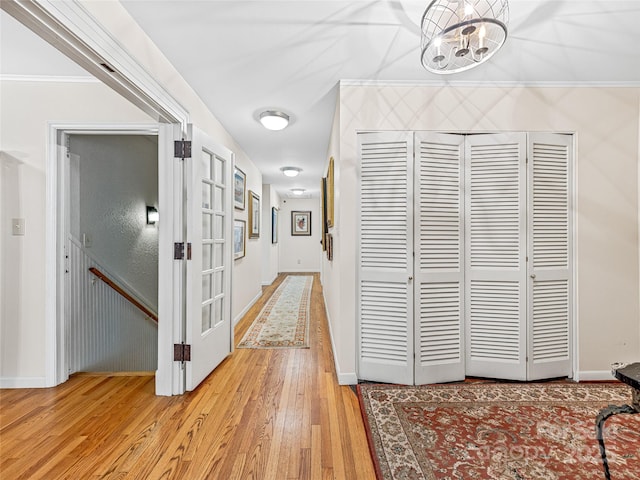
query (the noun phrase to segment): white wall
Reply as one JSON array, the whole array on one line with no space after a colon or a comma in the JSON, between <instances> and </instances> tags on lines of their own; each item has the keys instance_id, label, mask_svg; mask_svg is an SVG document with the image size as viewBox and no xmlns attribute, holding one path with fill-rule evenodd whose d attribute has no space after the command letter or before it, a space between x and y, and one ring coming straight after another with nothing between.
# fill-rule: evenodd
<instances>
[{"instance_id":1,"label":"white wall","mask_svg":"<svg viewBox=\"0 0 640 480\"><path fill-rule=\"evenodd\" d=\"M333 261L329 261L325 255L322 256L322 274L323 290L332 341L335 364L340 384L354 384L358 382L352 358L356 344L355 329L345 329L340 324L342 301L342 295L352 296L353 289L349 287L346 291L342 291L340 277L342 268L351 269L350 262L342 260L339 244L340 236L340 211L339 206L341 202L340 188L341 176L339 164L340 158L340 95L337 96L336 104L324 176L328 176L329 158L334 157L334 226L329 229L334 238Z\"/></svg>"},{"instance_id":2,"label":"white wall","mask_svg":"<svg viewBox=\"0 0 640 480\"><path fill-rule=\"evenodd\" d=\"M609 377L610 364L617 361L630 362L640 358L640 299L638 229L639 104L640 88L596 88L524 87L502 88L478 87L370 86L342 84L340 90L340 149L336 159L336 189L337 227L334 233L335 266L341 272L324 285L325 295L339 304L330 306L332 326L335 342L338 374L348 377L356 373L356 304L357 146L356 132L367 130L423 130L480 132L495 131L549 131L576 133L576 224L577 352L579 376L583 379Z\"/></svg>"},{"instance_id":3,"label":"white wall","mask_svg":"<svg viewBox=\"0 0 640 480\"><path fill-rule=\"evenodd\" d=\"M280 255L278 268L280 272L320 272L320 266L322 249L320 241L322 233L321 222L320 199L316 198L306 199L296 199L288 198L282 200L279 215L279 241ZM311 211L311 236L291 236L291 211Z\"/></svg>"},{"instance_id":4,"label":"white wall","mask_svg":"<svg viewBox=\"0 0 640 480\"><path fill-rule=\"evenodd\" d=\"M146 225L146 205L158 207L158 154L157 137L150 137L126 135L71 135L69 142L72 159L77 158L79 165L79 203L71 202L71 211L79 210L78 225L71 225L71 230L77 240L82 241L82 235L88 236L91 242L84 248L100 263L132 287L137 297L157 312L158 304L158 225Z\"/></svg>"},{"instance_id":5,"label":"white wall","mask_svg":"<svg viewBox=\"0 0 640 480\"><path fill-rule=\"evenodd\" d=\"M244 171L247 177L247 190L251 189L260 195L262 188L262 175L237 142L233 139L171 63L166 58L119 2L99 2L83 1L82 5L123 45L142 67L174 97L188 111L192 123L213 138L215 142L231 150L235 155L235 164ZM247 241L247 250L245 258L234 262L232 308L232 318L238 320L261 295L261 249L258 241ZM247 220L248 210L235 210L235 218Z\"/></svg>"},{"instance_id":6,"label":"white wall","mask_svg":"<svg viewBox=\"0 0 640 480\"><path fill-rule=\"evenodd\" d=\"M262 229L261 233L262 253L262 285L270 285L275 280L278 274L279 256L279 243L272 243L272 208L280 209L280 198L273 186L265 184L262 189L262 201L261 205L262 213Z\"/></svg>"},{"instance_id":7,"label":"white wall","mask_svg":"<svg viewBox=\"0 0 640 480\"><path fill-rule=\"evenodd\" d=\"M2 227L1 259L2 283L2 305L0 309L0 386L43 386L45 372L45 214L46 208L45 187L48 123L151 123L148 116L99 83L18 82L2 80L0 84L1 107L0 112L0 148L3 152L1 169L3 193L0 223ZM7 227L13 217L25 218L26 227L24 237L12 237Z\"/></svg>"}]
</instances>

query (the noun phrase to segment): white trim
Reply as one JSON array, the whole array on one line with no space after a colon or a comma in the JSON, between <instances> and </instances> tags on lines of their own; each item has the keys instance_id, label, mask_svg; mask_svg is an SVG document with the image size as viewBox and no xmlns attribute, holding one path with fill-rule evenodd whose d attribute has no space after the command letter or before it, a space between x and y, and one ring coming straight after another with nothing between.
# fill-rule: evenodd
<instances>
[{"instance_id":1,"label":"white trim","mask_svg":"<svg viewBox=\"0 0 640 480\"><path fill-rule=\"evenodd\" d=\"M0 377L0 389L8 389L31 388L45 388L49 387L46 377Z\"/></svg>"},{"instance_id":2,"label":"white trim","mask_svg":"<svg viewBox=\"0 0 640 480\"><path fill-rule=\"evenodd\" d=\"M572 339L571 351L572 359L572 373L571 377L578 382L579 362L579 324L578 320L579 316L579 301L578 303L579 282L578 267L579 269L578 257L579 243L578 228L579 216L577 211L578 185L578 170L579 166L578 155L578 132L566 133L572 135L572 147L571 176L570 181L572 182L570 187L571 195L571 210L570 214L571 220L571 240L572 244L570 276L571 288L570 295L572 303L571 307L573 312L572 317L571 331Z\"/></svg>"},{"instance_id":3,"label":"white trim","mask_svg":"<svg viewBox=\"0 0 640 480\"><path fill-rule=\"evenodd\" d=\"M0 81L17 82L41 82L64 83L102 83L97 78L90 76L82 77L84 76L63 76L41 75L28 75L6 74L0 74Z\"/></svg>"},{"instance_id":4,"label":"white trim","mask_svg":"<svg viewBox=\"0 0 640 480\"><path fill-rule=\"evenodd\" d=\"M337 380L339 385L356 385L358 382L358 378L356 372L347 372L343 373L341 372L336 352L337 352L336 346L334 341L334 337L331 325L331 321L328 307L326 302L326 298L323 293L323 300L327 321L329 333L332 349L334 362L334 366L336 373Z\"/></svg>"},{"instance_id":5,"label":"white trim","mask_svg":"<svg viewBox=\"0 0 640 480\"><path fill-rule=\"evenodd\" d=\"M593 81L589 82L585 81L498 81L486 80L480 81L466 80L426 80L422 81L414 80L372 80L344 79L339 81L339 86L352 87L362 86L385 87L458 87L462 88L466 87L471 88L593 88L604 87L623 88L636 87L640 86L640 81Z\"/></svg>"},{"instance_id":6,"label":"white trim","mask_svg":"<svg viewBox=\"0 0 640 480\"><path fill-rule=\"evenodd\" d=\"M279 272L284 274L291 273L319 273L322 271L319 269L287 269L286 272Z\"/></svg>"},{"instance_id":7,"label":"white trim","mask_svg":"<svg viewBox=\"0 0 640 480\"><path fill-rule=\"evenodd\" d=\"M574 380L578 382L593 381L607 381L614 380L615 378L610 370L602 370L600 371L577 371L576 375L574 376Z\"/></svg>"},{"instance_id":8,"label":"white trim","mask_svg":"<svg viewBox=\"0 0 640 480\"><path fill-rule=\"evenodd\" d=\"M237 324L244 316L249 310L262 296L262 291L260 291L233 320L233 326L237 325Z\"/></svg>"},{"instance_id":9,"label":"white trim","mask_svg":"<svg viewBox=\"0 0 640 480\"><path fill-rule=\"evenodd\" d=\"M269 286L277 279L278 275L278 273L276 273L271 279L271 280L266 281L262 281L262 286Z\"/></svg>"}]
</instances>

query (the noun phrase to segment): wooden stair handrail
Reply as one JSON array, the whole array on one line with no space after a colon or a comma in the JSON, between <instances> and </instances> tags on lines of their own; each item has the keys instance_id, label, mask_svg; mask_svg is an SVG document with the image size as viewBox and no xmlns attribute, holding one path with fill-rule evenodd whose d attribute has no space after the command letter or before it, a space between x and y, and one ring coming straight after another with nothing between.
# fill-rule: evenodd
<instances>
[{"instance_id":1,"label":"wooden stair handrail","mask_svg":"<svg viewBox=\"0 0 640 480\"><path fill-rule=\"evenodd\" d=\"M125 291L110 279L103 273L95 267L90 267L88 270L99 278L136 307L155 322L158 323L158 316Z\"/></svg>"}]
</instances>

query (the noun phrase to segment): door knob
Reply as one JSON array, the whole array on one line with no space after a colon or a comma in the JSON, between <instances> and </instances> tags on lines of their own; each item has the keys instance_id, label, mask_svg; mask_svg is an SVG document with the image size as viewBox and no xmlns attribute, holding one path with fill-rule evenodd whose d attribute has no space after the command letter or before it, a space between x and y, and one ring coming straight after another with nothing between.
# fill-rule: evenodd
<instances>
[{"instance_id":1,"label":"door knob","mask_svg":"<svg viewBox=\"0 0 640 480\"><path fill-rule=\"evenodd\" d=\"M408 280L411 281L413 280L413 277L411 276L409 276Z\"/></svg>"},{"instance_id":2,"label":"door knob","mask_svg":"<svg viewBox=\"0 0 640 480\"><path fill-rule=\"evenodd\" d=\"M531 274L530 276L533 280L534 278L535 280L536 276L535 274Z\"/></svg>"}]
</instances>

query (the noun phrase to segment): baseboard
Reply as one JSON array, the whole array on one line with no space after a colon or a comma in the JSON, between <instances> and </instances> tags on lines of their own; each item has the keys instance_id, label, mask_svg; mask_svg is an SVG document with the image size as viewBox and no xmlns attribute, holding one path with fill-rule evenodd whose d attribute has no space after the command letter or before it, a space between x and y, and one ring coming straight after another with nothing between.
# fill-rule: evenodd
<instances>
[{"instance_id":1,"label":"baseboard","mask_svg":"<svg viewBox=\"0 0 640 480\"><path fill-rule=\"evenodd\" d=\"M326 301L326 299L323 294L323 300L327 319L329 332L333 355L334 365L339 385L355 385L358 383L357 374L353 372L344 373L340 372L340 368L338 360L336 356L336 347L334 341L334 336L332 330L331 321L328 307Z\"/></svg>"},{"instance_id":2,"label":"baseboard","mask_svg":"<svg viewBox=\"0 0 640 480\"><path fill-rule=\"evenodd\" d=\"M264 281L262 282L262 286L269 286L277 279L278 275L279 274L277 274L273 276L273 278L269 281Z\"/></svg>"},{"instance_id":3,"label":"baseboard","mask_svg":"<svg viewBox=\"0 0 640 480\"><path fill-rule=\"evenodd\" d=\"M233 326L235 326L244 316L255 303L259 300L262 295L262 291L260 291L247 305L234 319L233 322Z\"/></svg>"},{"instance_id":4,"label":"baseboard","mask_svg":"<svg viewBox=\"0 0 640 480\"><path fill-rule=\"evenodd\" d=\"M320 273L320 269L288 269L285 271L279 272L284 274L291 273Z\"/></svg>"},{"instance_id":5,"label":"baseboard","mask_svg":"<svg viewBox=\"0 0 640 480\"><path fill-rule=\"evenodd\" d=\"M602 371L578 371L576 375L574 376L574 380L579 382L582 381L598 381L615 380L610 370L604 370Z\"/></svg>"},{"instance_id":6,"label":"baseboard","mask_svg":"<svg viewBox=\"0 0 640 480\"><path fill-rule=\"evenodd\" d=\"M356 373L354 372L352 373L343 373L337 374L338 381L339 385L355 385L358 383L358 379Z\"/></svg>"},{"instance_id":7,"label":"baseboard","mask_svg":"<svg viewBox=\"0 0 640 480\"><path fill-rule=\"evenodd\" d=\"M47 386L45 377L0 377L0 388L12 389L21 388L46 388Z\"/></svg>"}]
</instances>

